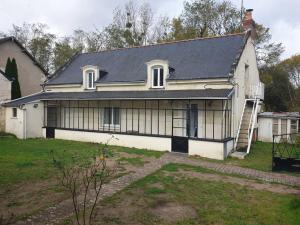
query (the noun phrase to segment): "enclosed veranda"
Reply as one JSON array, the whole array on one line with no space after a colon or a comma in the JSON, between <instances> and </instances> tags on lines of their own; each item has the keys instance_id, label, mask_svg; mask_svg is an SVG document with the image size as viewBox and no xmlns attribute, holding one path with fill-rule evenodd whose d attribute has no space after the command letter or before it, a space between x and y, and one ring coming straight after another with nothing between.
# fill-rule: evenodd
<instances>
[{"instance_id":1,"label":"enclosed veranda","mask_svg":"<svg viewBox=\"0 0 300 225\"><path fill-rule=\"evenodd\" d=\"M164 149L178 152L189 153L189 140L220 143L222 144L232 140L232 99L184 99L176 100L172 99L168 100L162 99L148 99L146 100L56 100L44 101L44 128L46 128L46 137L51 138L59 138L55 133L62 131L75 131L81 133L91 132L96 133L101 133L136 136L140 137L154 137L169 138L171 141L171 146ZM145 148L152 148L145 145ZM210 149L205 150L210 151Z\"/></svg>"}]
</instances>

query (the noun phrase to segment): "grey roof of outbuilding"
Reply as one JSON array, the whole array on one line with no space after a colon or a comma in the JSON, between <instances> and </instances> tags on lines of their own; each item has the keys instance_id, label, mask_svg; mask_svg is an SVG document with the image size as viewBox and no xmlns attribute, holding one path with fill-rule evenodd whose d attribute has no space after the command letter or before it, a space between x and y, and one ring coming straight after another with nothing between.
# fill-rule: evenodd
<instances>
[{"instance_id":1,"label":"grey roof of outbuilding","mask_svg":"<svg viewBox=\"0 0 300 225\"><path fill-rule=\"evenodd\" d=\"M264 113L260 113L259 112L258 117L263 118L300 118L300 113L298 112L262 112Z\"/></svg>"},{"instance_id":2,"label":"grey roof of outbuilding","mask_svg":"<svg viewBox=\"0 0 300 225\"><path fill-rule=\"evenodd\" d=\"M77 55L63 67L55 73L46 85L75 84L82 84L82 74L81 67L88 65L99 66L101 74L105 74L97 82L103 83L120 82L144 82L147 78L147 69L146 62L157 59L166 60L169 62L169 67L175 70L168 79L173 80L205 79L222 78L227 78L238 61L246 42L248 35L243 33L238 34L209 38L195 39L137 47L128 48L104 51L93 53L86 53Z\"/></svg>"},{"instance_id":3,"label":"grey roof of outbuilding","mask_svg":"<svg viewBox=\"0 0 300 225\"><path fill-rule=\"evenodd\" d=\"M3 106L10 107L17 107L24 104L36 101L43 100L123 100L156 99L226 99L230 98L233 91L233 89L205 89L203 90L172 90L166 91L162 90L144 91L104 91L82 92L43 92L33 95L17 99L3 104Z\"/></svg>"}]
</instances>

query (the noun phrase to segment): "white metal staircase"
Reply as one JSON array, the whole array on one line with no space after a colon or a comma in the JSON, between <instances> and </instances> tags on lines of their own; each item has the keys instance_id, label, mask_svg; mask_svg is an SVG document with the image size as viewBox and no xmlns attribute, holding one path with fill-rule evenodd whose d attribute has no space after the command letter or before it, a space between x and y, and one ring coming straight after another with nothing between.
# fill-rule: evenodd
<instances>
[{"instance_id":1,"label":"white metal staircase","mask_svg":"<svg viewBox=\"0 0 300 225\"><path fill-rule=\"evenodd\" d=\"M232 156L240 158L244 158L247 154L249 154L253 137L255 126L257 122L257 115L259 111L261 103L261 99L263 98L262 93L263 84L259 84L261 85L256 86L255 90L253 91L251 97L253 98L246 98L244 104L237 133L234 148L235 153L232 153Z\"/></svg>"}]
</instances>

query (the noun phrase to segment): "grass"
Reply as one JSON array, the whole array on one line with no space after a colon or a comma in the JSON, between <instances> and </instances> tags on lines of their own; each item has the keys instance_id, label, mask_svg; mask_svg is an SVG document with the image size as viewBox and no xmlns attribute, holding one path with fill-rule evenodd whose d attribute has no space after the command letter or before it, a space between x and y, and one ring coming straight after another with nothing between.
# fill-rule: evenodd
<instances>
[{"instance_id":1,"label":"grass","mask_svg":"<svg viewBox=\"0 0 300 225\"><path fill-rule=\"evenodd\" d=\"M115 150L120 152L124 152L129 154L142 155L147 157L151 157L160 158L166 152L156 151L149 150L143 149L131 148L123 147L121 148L117 146L112 146L112 150Z\"/></svg>"},{"instance_id":2,"label":"grass","mask_svg":"<svg viewBox=\"0 0 300 225\"><path fill-rule=\"evenodd\" d=\"M260 142L254 142L251 147L250 155L249 153L244 160L238 160L240 159L230 157L225 160L226 163L229 163L235 165L244 167L251 168L264 171L268 171L268 172L272 170L272 143Z\"/></svg>"},{"instance_id":3,"label":"grass","mask_svg":"<svg viewBox=\"0 0 300 225\"><path fill-rule=\"evenodd\" d=\"M62 140L38 139L32 139L22 140L11 137L0 137L0 187L12 185L22 182L30 182L40 180L44 180L56 173L56 169L54 168L50 152L52 151L61 158L65 159L67 163L71 163L76 155L76 161L83 162L89 160L97 151L97 149L103 145L96 144ZM127 148L115 146L111 146L109 150L120 152L125 152L130 154L134 154L154 157L158 158L165 153L152 151ZM145 163L142 159L136 158L131 159L127 158L122 158L131 164L140 166Z\"/></svg>"},{"instance_id":4,"label":"grass","mask_svg":"<svg viewBox=\"0 0 300 225\"><path fill-rule=\"evenodd\" d=\"M152 174L134 183L127 188L111 197L104 200L98 210L98 222L105 222L101 219L105 216L105 220L106 224L125 224L130 222L132 224L149 224L152 222L156 224L265 224L275 225L279 224L294 225L300 224L300 197L292 195L271 193L272 192L254 190L246 187L220 181L210 181L182 176L173 176L171 171L177 171L182 165L171 164ZM166 203L172 203L179 205L188 206L195 210L196 214L194 217L182 218L175 222L170 222L155 215L152 210L156 207L164 205ZM131 214L124 216L121 212L124 205ZM195 171L204 172L201 168L188 166ZM116 214L109 215L110 210L115 212L118 216L117 221L115 220ZM103 215L101 210L105 208L106 215ZM154 184L158 184L162 187L153 187ZM165 174L165 170L171 173ZM174 216L178 213L174 210Z\"/></svg>"},{"instance_id":5,"label":"grass","mask_svg":"<svg viewBox=\"0 0 300 225\"><path fill-rule=\"evenodd\" d=\"M68 159L77 154L82 161L87 160L95 154L98 146L94 144L68 141L56 140L35 139L21 140L14 138L0 138L0 185L10 185L25 181L29 182L41 179L49 178L56 171L53 165L50 152L54 151L56 155L60 155Z\"/></svg>"},{"instance_id":6,"label":"grass","mask_svg":"<svg viewBox=\"0 0 300 225\"><path fill-rule=\"evenodd\" d=\"M126 162L134 166L135 166L139 167L144 166L145 162L146 163L142 158L136 157L130 158L126 157L122 157L119 159L117 160L121 162Z\"/></svg>"}]
</instances>

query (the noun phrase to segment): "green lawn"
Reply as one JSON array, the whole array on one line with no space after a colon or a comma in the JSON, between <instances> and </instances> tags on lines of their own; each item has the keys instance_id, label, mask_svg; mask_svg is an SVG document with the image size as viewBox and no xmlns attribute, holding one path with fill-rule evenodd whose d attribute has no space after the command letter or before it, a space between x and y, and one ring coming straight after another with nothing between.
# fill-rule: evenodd
<instances>
[{"instance_id":1,"label":"green lawn","mask_svg":"<svg viewBox=\"0 0 300 225\"><path fill-rule=\"evenodd\" d=\"M241 160L236 158L232 158L230 157L225 160L225 163L229 163L235 165L251 168L264 171L271 171L272 169L272 143L258 142L254 142L251 147L250 154L246 156L245 160Z\"/></svg>"},{"instance_id":2,"label":"green lawn","mask_svg":"<svg viewBox=\"0 0 300 225\"><path fill-rule=\"evenodd\" d=\"M70 159L75 155L81 161L87 160L93 156L101 145L97 144L63 140L37 139L20 140L13 137L0 137L0 185L11 185L26 181L27 182L35 181L48 178L54 173L56 172L52 162L52 158L50 152L54 151L56 155L65 159ZM155 157L159 157L165 153L138 149L133 149L115 146L109 148L115 152L123 152ZM129 159L132 164L143 164L143 160L133 160Z\"/></svg>"},{"instance_id":3,"label":"green lawn","mask_svg":"<svg viewBox=\"0 0 300 225\"><path fill-rule=\"evenodd\" d=\"M97 209L97 223L104 224L208 224L255 224L278 225L282 224L289 225L295 225L300 224L300 197L288 194L278 194L267 191L254 190L247 187L222 181L209 181L183 175L178 175L178 169L191 170L195 172L211 173L203 168L172 164L169 164L160 170L134 183L127 188L111 197L104 200ZM175 219L181 213L182 218Z\"/></svg>"}]
</instances>

